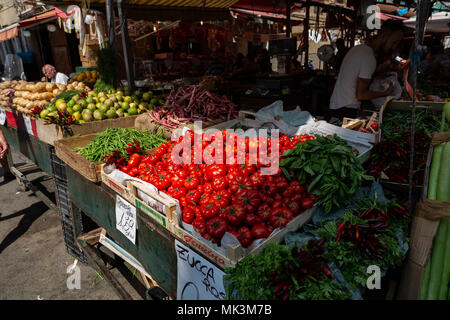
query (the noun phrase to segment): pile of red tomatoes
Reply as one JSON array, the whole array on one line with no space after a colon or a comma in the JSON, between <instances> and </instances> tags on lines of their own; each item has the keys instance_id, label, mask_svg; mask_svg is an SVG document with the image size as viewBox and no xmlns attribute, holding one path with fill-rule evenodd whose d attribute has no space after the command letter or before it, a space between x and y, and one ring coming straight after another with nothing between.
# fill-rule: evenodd
<instances>
[{"instance_id":1,"label":"pile of red tomatoes","mask_svg":"<svg viewBox=\"0 0 450 320\"><path fill-rule=\"evenodd\" d=\"M219 245L224 234L228 232L234 235L244 248L250 246L254 240L268 237L275 228L283 227L296 216L314 205L315 197L307 192L307 188L296 180L288 181L278 166L271 175L263 175L261 170L271 165L267 163L263 163L251 147L261 148L264 143L270 158L273 150L280 151L276 154L278 162L282 153L307 140L313 140L314 136L304 135L295 136L291 139L281 133L278 139L243 138L241 143L245 145L245 164L210 163L205 158L201 164L175 162L171 154L177 145L190 140L191 146L194 146L194 139L199 138L193 131L189 130L177 140L164 143L153 151L151 155L132 154L127 165L119 167L122 171L152 184L161 191L178 200L182 210L182 221L193 226L193 228L205 238ZM196 152L203 152L210 144L214 144L218 141L214 136L202 136L201 148L193 148L189 159L193 160ZM236 157L238 153L237 143L231 145L224 139L230 133L222 129L223 145L223 160L228 149ZM216 156L212 151L210 157Z\"/></svg>"}]
</instances>

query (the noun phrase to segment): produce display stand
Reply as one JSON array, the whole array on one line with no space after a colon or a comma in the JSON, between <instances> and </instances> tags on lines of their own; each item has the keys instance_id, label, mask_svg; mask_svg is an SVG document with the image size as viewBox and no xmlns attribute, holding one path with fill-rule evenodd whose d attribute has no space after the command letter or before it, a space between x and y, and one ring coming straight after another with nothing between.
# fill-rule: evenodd
<instances>
[{"instance_id":1,"label":"produce display stand","mask_svg":"<svg viewBox=\"0 0 450 320\"><path fill-rule=\"evenodd\" d=\"M243 257L238 247L228 251L225 257L197 239L182 228L166 217L132 194L131 188L123 188L114 181L102 179L102 185L97 185L87 179L71 168L67 167L67 178L74 224L75 236L81 246L86 245L82 235L91 231L81 222L87 220L83 217L88 216L96 225L106 230L107 234L130 255L141 264L143 268L166 293L172 298L177 298L177 258L174 244L176 239L197 252L221 269L234 264ZM117 194L121 196L130 202L130 204L136 207L137 221L136 244L134 244L116 229L115 206ZM313 209L300 215L283 229L277 235L265 241L280 241L286 232L293 231L310 219ZM255 254L261 251L265 244L262 244L251 253Z\"/></svg>"}]
</instances>

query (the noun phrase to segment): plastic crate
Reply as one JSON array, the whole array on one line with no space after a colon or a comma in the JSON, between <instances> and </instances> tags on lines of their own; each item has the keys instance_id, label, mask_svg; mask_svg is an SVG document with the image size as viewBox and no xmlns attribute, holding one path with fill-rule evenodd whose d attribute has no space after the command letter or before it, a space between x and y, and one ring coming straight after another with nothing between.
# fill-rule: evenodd
<instances>
[{"instance_id":1,"label":"plastic crate","mask_svg":"<svg viewBox=\"0 0 450 320\"><path fill-rule=\"evenodd\" d=\"M68 192L65 164L58 158L54 152L54 148L51 146L51 158L54 176L55 186L55 192L56 202L61 219L61 224L66 250L69 254L83 263L87 265L87 260L83 251L77 246L75 236L73 225L73 214Z\"/></svg>"},{"instance_id":2,"label":"plastic crate","mask_svg":"<svg viewBox=\"0 0 450 320\"><path fill-rule=\"evenodd\" d=\"M49 146L50 151L50 155L52 167L53 174L55 178L57 178L62 181L67 181L66 170L66 166L64 162L56 155L55 149L53 146Z\"/></svg>"}]
</instances>

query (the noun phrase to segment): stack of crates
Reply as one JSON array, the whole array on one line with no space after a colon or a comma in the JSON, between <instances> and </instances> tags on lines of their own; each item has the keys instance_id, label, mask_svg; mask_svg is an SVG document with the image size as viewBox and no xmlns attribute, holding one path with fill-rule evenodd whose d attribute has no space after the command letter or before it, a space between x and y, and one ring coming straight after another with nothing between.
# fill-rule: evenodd
<instances>
[{"instance_id":1,"label":"stack of crates","mask_svg":"<svg viewBox=\"0 0 450 320\"><path fill-rule=\"evenodd\" d=\"M81 262L86 264L87 260L83 251L77 246L75 236L73 220L72 207L69 199L68 192L67 180L65 163L60 159L56 155L54 147L50 145L50 151L53 173L55 184L55 193L58 210L61 217L61 221L63 234L67 252L72 256Z\"/></svg>"}]
</instances>

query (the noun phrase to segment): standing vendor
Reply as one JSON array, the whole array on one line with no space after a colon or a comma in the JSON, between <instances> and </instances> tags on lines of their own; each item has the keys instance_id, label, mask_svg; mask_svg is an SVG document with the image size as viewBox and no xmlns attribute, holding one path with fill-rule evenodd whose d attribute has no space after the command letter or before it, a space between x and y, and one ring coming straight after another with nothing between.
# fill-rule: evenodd
<instances>
[{"instance_id":1,"label":"standing vendor","mask_svg":"<svg viewBox=\"0 0 450 320\"><path fill-rule=\"evenodd\" d=\"M374 92L369 90L370 83L377 66L377 60L382 61L392 50L396 48L403 38L403 26L400 21L388 20L383 24L376 37L369 40L367 44L358 45L349 50L343 60L330 102L330 108L332 112L332 116L339 118L347 117L356 118L362 100L371 100L377 98L389 96L393 91L393 85L390 85L384 92Z\"/></svg>"},{"instance_id":2,"label":"standing vendor","mask_svg":"<svg viewBox=\"0 0 450 320\"><path fill-rule=\"evenodd\" d=\"M51 81L50 82L58 84L67 84L68 82L69 77L63 73L59 72L56 72L56 68L49 64L47 64L42 67L42 71L44 75L44 77L42 77L41 81L47 82Z\"/></svg>"}]
</instances>

